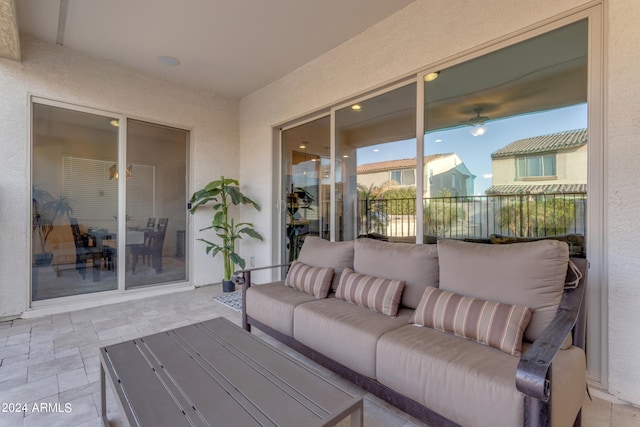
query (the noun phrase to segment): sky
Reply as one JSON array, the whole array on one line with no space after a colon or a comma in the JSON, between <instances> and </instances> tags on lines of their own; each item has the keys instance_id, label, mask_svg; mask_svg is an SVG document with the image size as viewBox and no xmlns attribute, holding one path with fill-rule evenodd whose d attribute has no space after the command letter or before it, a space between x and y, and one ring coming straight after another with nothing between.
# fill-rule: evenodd
<instances>
[{"instance_id":1,"label":"sky","mask_svg":"<svg viewBox=\"0 0 640 427\"><path fill-rule=\"evenodd\" d=\"M467 167L476 177L475 181L474 194L484 194L485 190L491 186L491 153L517 140L587 127L587 103L552 110L485 122L486 134L479 136L473 136L470 132L472 127L464 126L446 130L425 133L425 155L444 153L455 153L460 157ZM362 148L357 151L357 165L376 162L412 158L416 158L416 150L415 139L376 145Z\"/></svg>"}]
</instances>

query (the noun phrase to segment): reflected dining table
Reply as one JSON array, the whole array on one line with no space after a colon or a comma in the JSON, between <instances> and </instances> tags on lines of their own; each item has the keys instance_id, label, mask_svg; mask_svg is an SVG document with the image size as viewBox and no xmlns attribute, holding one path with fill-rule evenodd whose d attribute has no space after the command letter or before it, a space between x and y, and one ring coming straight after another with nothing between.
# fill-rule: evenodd
<instances>
[{"instance_id":1,"label":"reflected dining table","mask_svg":"<svg viewBox=\"0 0 640 427\"><path fill-rule=\"evenodd\" d=\"M103 256L106 260L106 266L109 267L117 250L118 234L107 230L90 230L86 233L92 243L96 248L103 253ZM143 245L145 241L145 237L147 233L153 233L153 229L130 229L126 231L125 240L126 250L125 259L127 261L131 245ZM125 268L127 268L128 262L125 263Z\"/></svg>"}]
</instances>

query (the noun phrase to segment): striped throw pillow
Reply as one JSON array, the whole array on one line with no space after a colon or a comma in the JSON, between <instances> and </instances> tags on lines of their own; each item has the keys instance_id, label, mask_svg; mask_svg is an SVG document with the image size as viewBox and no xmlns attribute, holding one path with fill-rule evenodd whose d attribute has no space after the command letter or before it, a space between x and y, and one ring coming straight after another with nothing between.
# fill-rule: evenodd
<instances>
[{"instance_id":1,"label":"striped throw pillow","mask_svg":"<svg viewBox=\"0 0 640 427\"><path fill-rule=\"evenodd\" d=\"M462 337L472 339L478 342L501 350L514 356L520 357L523 334L531 318L532 312L528 307L517 305L512 305L478 299L464 296L432 287L427 287L409 323L430 327Z\"/></svg>"},{"instance_id":2,"label":"striped throw pillow","mask_svg":"<svg viewBox=\"0 0 640 427\"><path fill-rule=\"evenodd\" d=\"M399 305L405 284L404 281L379 278L353 272L350 268L345 268L342 272L335 296L340 299L368 308L375 311L392 317L397 315Z\"/></svg>"},{"instance_id":3,"label":"striped throw pillow","mask_svg":"<svg viewBox=\"0 0 640 427\"><path fill-rule=\"evenodd\" d=\"M334 272L332 268L313 267L302 263L298 261L294 261L291 265L285 279L285 285L299 290L306 293L314 296L318 299L327 298Z\"/></svg>"}]
</instances>

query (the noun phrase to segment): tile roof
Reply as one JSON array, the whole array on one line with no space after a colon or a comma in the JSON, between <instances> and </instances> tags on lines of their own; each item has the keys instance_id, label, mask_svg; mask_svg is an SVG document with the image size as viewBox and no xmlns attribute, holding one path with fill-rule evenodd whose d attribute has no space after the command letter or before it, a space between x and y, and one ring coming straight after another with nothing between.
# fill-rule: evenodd
<instances>
[{"instance_id":1,"label":"tile roof","mask_svg":"<svg viewBox=\"0 0 640 427\"><path fill-rule=\"evenodd\" d=\"M541 194L564 193L564 194L571 193L586 193L586 184L532 184L530 185L496 185L489 187L486 191L486 195L502 195L525 194Z\"/></svg>"},{"instance_id":2,"label":"tile roof","mask_svg":"<svg viewBox=\"0 0 640 427\"><path fill-rule=\"evenodd\" d=\"M375 172L389 170L416 168L416 161L415 157L410 159L404 159L370 163L364 164L357 166L357 173ZM445 154L437 154L426 156L424 158L424 164L442 157L450 156L453 153L449 153Z\"/></svg>"},{"instance_id":3,"label":"tile roof","mask_svg":"<svg viewBox=\"0 0 640 427\"><path fill-rule=\"evenodd\" d=\"M574 147L578 147L587 143L588 136L587 129L577 129L573 130L523 139L515 141L499 149L490 155L493 158L504 157L519 154L537 153L560 150Z\"/></svg>"}]
</instances>

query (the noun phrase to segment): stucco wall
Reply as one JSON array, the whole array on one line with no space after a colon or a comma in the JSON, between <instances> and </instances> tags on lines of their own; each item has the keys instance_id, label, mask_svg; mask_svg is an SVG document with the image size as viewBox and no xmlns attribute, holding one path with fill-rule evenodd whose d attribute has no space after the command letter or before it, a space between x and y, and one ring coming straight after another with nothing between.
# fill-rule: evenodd
<instances>
[{"instance_id":1,"label":"stucco wall","mask_svg":"<svg viewBox=\"0 0 640 427\"><path fill-rule=\"evenodd\" d=\"M640 240L640 225L637 214L640 210L640 188L638 136L640 132L640 81L637 76L640 63L640 31L637 26L640 21L640 4L634 0L609 0L608 5L607 82L608 90L607 99L608 103L606 141L607 188L605 198L607 205L608 225L606 234L608 262L609 310L609 389L612 394L640 405L640 311L640 252L637 245Z\"/></svg>"},{"instance_id":2,"label":"stucco wall","mask_svg":"<svg viewBox=\"0 0 640 427\"><path fill-rule=\"evenodd\" d=\"M260 215L248 214L245 219L253 221L262 229L268 229L276 216L277 196L271 187L273 150L271 126L317 109L399 77L423 67L582 5L594 3L584 0L541 0L533 2L515 2L511 0L495 0L488 2L418 0L409 6L338 47L285 77L243 99L240 104L241 180L251 183L253 193L258 194L264 209ZM636 247L640 237L640 229L634 213L640 209L640 188L637 168L640 158L636 140L640 130L640 82L636 77L640 53L640 39L637 24L640 20L640 10L636 0L610 0L605 3L608 14L608 41L605 52L608 65L608 111L606 117L605 151L608 158L608 184L605 196L608 201L607 249L610 299L609 322L609 386L612 393L625 400L640 404L640 341L638 333L640 297L640 255ZM248 244L243 248L255 255L257 265L271 262L269 247L273 242L267 237L266 245Z\"/></svg>"},{"instance_id":3,"label":"stucco wall","mask_svg":"<svg viewBox=\"0 0 640 427\"><path fill-rule=\"evenodd\" d=\"M0 318L19 314L28 307L28 290L30 263L28 243L30 234L29 221L25 221L29 214L29 182L30 166L28 154L29 134L29 94L80 105L129 115L136 118L192 129L191 140L193 153L192 172L194 188L199 188L210 180L221 174L232 176L239 161L237 117L237 102L226 100L204 91L170 83L103 60L99 60L76 51L24 37L21 41L23 59L21 63L0 59L0 146L2 151L0 162L3 178L0 187L0 228L3 234L0 243ZM200 242L192 242L192 253L195 258L194 284L199 285L218 281L222 274L221 264L207 258ZM206 225L206 215L200 214L195 217L193 229L197 230Z\"/></svg>"}]
</instances>

